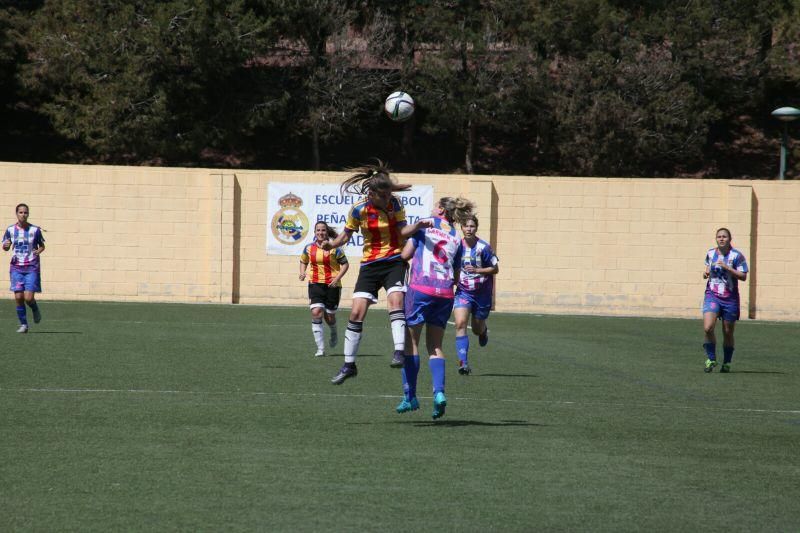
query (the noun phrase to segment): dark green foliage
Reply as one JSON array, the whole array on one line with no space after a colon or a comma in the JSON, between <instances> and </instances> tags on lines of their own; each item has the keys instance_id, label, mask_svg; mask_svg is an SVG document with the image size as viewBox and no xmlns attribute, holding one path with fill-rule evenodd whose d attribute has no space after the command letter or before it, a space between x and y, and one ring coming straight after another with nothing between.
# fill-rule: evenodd
<instances>
[{"instance_id":1,"label":"dark green foliage","mask_svg":"<svg viewBox=\"0 0 800 533\"><path fill-rule=\"evenodd\" d=\"M9 2L0 13L0 111L7 122L0 157L15 159L303 168L342 168L378 155L405 170L651 176L693 175L766 177L774 175L779 126L768 113L781 105L800 105L800 0L645 1L633 4L619 0L366 0L253 0L63 1L55 2ZM380 112L384 96L398 88L409 91L418 103L417 115L405 125L389 124Z\"/></svg>"},{"instance_id":2,"label":"dark green foliage","mask_svg":"<svg viewBox=\"0 0 800 533\"><path fill-rule=\"evenodd\" d=\"M178 0L158 3L117 0L105 2L67 1L47 4L38 13L29 35L33 58L23 77L28 88L42 99L41 111L49 117L62 136L82 142L94 157L115 162L160 159L170 161L201 157L202 148L217 146L227 148L226 143L235 138L242 114L237 96L245 93L242 63L252 55L255 43L268 26L267 22L254 20L239 2Z\"/></svg>"}]
</instances>

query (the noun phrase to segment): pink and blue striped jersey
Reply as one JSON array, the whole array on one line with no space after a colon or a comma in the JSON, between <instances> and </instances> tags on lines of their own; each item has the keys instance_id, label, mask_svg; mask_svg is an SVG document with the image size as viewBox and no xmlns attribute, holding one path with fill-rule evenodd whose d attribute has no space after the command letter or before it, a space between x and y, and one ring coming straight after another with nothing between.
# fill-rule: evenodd
<instances>
[{"instance_id":1,"label":"pink and blue striped jersey","mask_svg":"<svg viewBox=\"0 0 800 533\"><path fill-rule=\"evenodd\" d=\"M33 253L34 250L45 244L41 229L35 225L29 224L27 229L21 228L17 223L7 228L2 239L4 241L11 240L12 247L11 270L23 272L38 272L40 267L40 261L39 256Z\"/></svg>"},{"instance_id":2,"label":"pink and blue striped jersey","mask_svg":"<svg viewBox=\"0 0 800 533\"><path fill-rule=\"evenodd\" d=\"M727 271L715 265L720 258L731 268L738 271L746 273L749 271L745 257L741 252L734 248L730 249L729 253L725 256L720 255L717 248L712 248L708 250L705 259L705 265L710 268L709 276L707 281L706 292L712 294L718 298L724 300L739 300L738 280Z\"/></svg>"},{"instance_id":3,"label":"pink and blue striped jersey","mask_svg":"<svg viewBox=\"0 0 800 533\"><path fill-rule=\"evenodd\" d=\"M462 246L455 228L443 218L433 217L434 226L419 230L411 236L416 248L410 267L409 285L412 289L425 294L442 298L454 298L454 288L456 272L461 262Z\"/></svg>"},{"instance_id":4,"label":"pink and blue striped jersey","mask_svg":"<svg viewBox=\"0 0 800 533\"><path fill-rule=\"evenodd\" d=\"M493 282L494 276L467 272L463 268L464 266L471 265L476 268L483 268L498 265L498 259L489 243L483 240L478 239L474 247L470 247L466 240L462 240L462 245L463 249L461 275L459 281L459 290L471 292L491 292L493 287Z\"/></svg>"}]
</instances>

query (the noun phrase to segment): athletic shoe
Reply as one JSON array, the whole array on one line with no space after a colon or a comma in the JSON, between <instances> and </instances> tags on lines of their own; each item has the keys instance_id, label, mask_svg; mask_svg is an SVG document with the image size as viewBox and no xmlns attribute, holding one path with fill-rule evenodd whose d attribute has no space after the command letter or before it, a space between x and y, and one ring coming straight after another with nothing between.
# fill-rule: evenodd
<instances>
[{"instance_id":1,"label":"athletic shoe","mask_svg":"<svg viewBox=\"0 0 800 533\"><path fill-rule=\"evenodd\" d=\"M729 373L731 372L730 365L729 363L723 363L720 369L720 373Z\"/></svg>"},{"instance_id":2,"label":"athletic shoe","mask_svg":"<svg viewBox=\"0 0 800 533\"><path fill-rule=\"evenodd\" d=\"M415 397L410 400L404 398L396 407L396 412L400 414L412 411L419 410L419 404L418 399Z\"/></svg>"},{"instance_id":3,"label":"athletic shoe","mask_svg":"<svg viewBox=\"0 0 800 533\"><path fill-rule=\"evenodd\" d=\"M28 326L22 323L16 331L18 333L28 333Z\"/></svg>"},{"instance_id":4,"label":"athletic shoe","mask_svg":"<svg viewBox=\"0 0 800 533\"><path fill-rule=\"evenodd\" d=\"M434 405L432 415L432 419L437 419L444 416L447 403L446 397L443 392L437 392L434 396Z\"/></svg>"},{"instance_id":5,"label":"athletic shoe","mask_svg":"<svg viewBox=\"0 0 800 533\"><path fill-rule=\"evenodd\" d=\"M458 373L461 375L469 375L472 371L471 367L467 364L465 364L461 361L459 361L459 365Z\"/></svg>"},{"instance_id":6,"label":"athletic shoe","mask_svg":"<svg viewBox=\"0 0 800 533\"><path fill-rule=\"evenodd\" d=\"M404 353L399 350L395 350L392 359L390 363L390 367L395 368L401 368L404 366L405 358Z\"/></svg>"},{"instance_id":7,"label":"athletic shoe","mask_svg":"<svg viewBox=\"0 0 800 533\"><path fill-rule=\"evenodd\" d=\"M479 346L483 347L487 345L488 341L488 332L490 331L486 327L483 333L479 335Z\"/></svg>"},{"instance_id":8,"label":"athletic shoe","mask_svg":"<svg viewBox=\"0 0 800 533\"><path fill-rule=\"evenodd\" d=\"M40 309L37 307L33 312L33 318L34 322L38 324L41 321L42 317Z\"/></svg>"},{"instance_id":9,"label":"athletic shoe","mask_svg":"<svg viewBox=\"0 0 800 533\"><path fill-rule=\"evenodd\" d=\"M338 334L337 330L331 330L330 333L330 337L329 346L334 348L337 344L338 340Z\"/></svg>"},{"instance_id":10,"label":"athletic shoe","mask_svg":"<svg viewBox=\"0 0 800 533\"><path fill-rule=\"evenodd\" d=\"M705 363L705 365L704 372L709 373L713 371L714 367L718 366L717 365L717 362L715 360L707 359Z\"/></svg>"},{"instance_id":11,"label":"athletic shoe","mask_svg":"<svg viewBox=\"0 0 800 533\"><path fill-rule=\"evenodd\" d=\"M324 357L325 355L325 354L324 350L320 349L318 349L315 354L315 357Z\"/></svg>"},{"instance_id":12,"label":"athletic shoe","mask_svg":"<svg viewBox=\"0 0 800 533\"><path fill-rule=\"evenodd\" d=\"M335 385L339 385L349 378L357 376L358 371L355 365L349 366L348 367L346 363L340 370L338 374L331 379L331 383Z\"/></svg>"}]
</instances>

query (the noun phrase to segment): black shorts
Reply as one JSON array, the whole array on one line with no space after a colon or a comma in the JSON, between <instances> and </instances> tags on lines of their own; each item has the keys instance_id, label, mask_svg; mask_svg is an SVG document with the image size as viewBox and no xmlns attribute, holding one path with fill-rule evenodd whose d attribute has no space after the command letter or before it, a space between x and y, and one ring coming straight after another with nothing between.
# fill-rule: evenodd
<instances>
[{"instance_id":1,"label":"black shorts","mask_svg":"<svg viewBox=\"0 0 800 533\"><path fill-rule=\"evenodd\" d=\"M319 307L323 307L327 313L335 313L339 306L341 294L341 287L330 287L324 283L308 283L308 294L311 308Z\"/></svg>"},{"instance_id":2,"label":"black shorts","mask_svg":"<svg viewBox=\"0 0 800 533\"><path fill-rule=\"evenodd\" d=\"M382 286L389 293L397 291L405 291L406 281L406 263L399 258L386 261L380 261L361 266L355 286L353 294L353 298L364 298L369 299L374 303L378 303L378 292Z\"/></svg>"}]
</instances>

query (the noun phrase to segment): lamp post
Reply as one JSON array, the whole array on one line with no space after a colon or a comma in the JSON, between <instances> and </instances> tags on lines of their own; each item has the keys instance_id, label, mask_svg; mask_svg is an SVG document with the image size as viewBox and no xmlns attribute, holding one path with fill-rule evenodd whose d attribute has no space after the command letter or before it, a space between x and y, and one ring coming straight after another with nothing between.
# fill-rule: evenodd
<instances>
[{"instance_id":1,"label":"lamp post","mask_svg":"<svg viewBox=\"0 0 800 533\"><path fill-rule=\"evenodd\" d=\"M785 178L787 152L788 150L788 123L797 119L800 118L800 109L792 107L782 107L774 110L771 114L774 117L783 122L783 129L781 143L779 180L784 180Z\"/></svg>"}]
</instances>

